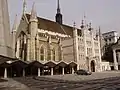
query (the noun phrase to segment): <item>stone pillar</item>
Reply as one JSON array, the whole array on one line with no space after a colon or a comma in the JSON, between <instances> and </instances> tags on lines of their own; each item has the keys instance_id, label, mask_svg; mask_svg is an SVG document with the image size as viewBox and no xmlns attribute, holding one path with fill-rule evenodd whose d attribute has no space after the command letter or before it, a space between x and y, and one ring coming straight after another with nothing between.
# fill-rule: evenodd
<instances>
[{"instance_id":1,"label":"stone pillar","mask_svg":"<svg viewBox=\"0 0 120 90\"><path fill-rule=\"evenodd\" d=\"M59 41L60 39L59 43L60 51L59 50L60 56L59 55L60 58L58 59L63 60L64 59L63 54L62 41L60 37Z\"/></svg>"},{"instance_id":2,"label":"stone pillar","mask_svg":"<svg viewBox=\"0 0 120 90\"><path fill-rule=\"evenodd\" d=\"M51 67L51 75L53 75L53 67Z\"/></svg>"},{"instance_id":3,"label":"stone pillar","mask_svg":"<svg viewBox=\"0 0 120 90\"><path fill-rule=\"evenodd\" d=\"M92 54L94 58L95 56L95 51L94 40L94 36L93 31L91 31L92 37L91 44L92 42Z\"/></svg>"},{"instance_id":4,"label":"stone pillar","mask_svg":"<svg viewBox=\"0 0 120 90\"><path fill-rule=\"evenodd\" d=\"M78 40L77 29L75 25L74 24L73 37L73 51L74 57L74 61L78 63L79 61L79 53L77 52L79 52L78 48L79 44L78 46Z\"/></svg>"},{"instance_id":5,"label":"stone pillar","mask_svg":"<svg viewBox=\"0 0 120 90\"><path fill-rule=\"evenodd\" d=\"M40 75L40 68L38 68L38 78Z\"/></svg>"},{"instance_id":6,"label":"stone pillar","mask_svg":"<svg viewBox=\"0 0 120 90\"><path fill-rule=\"evenodd\" d=\"M62 67L62 73L64 76L64 67Z\"/></svg>"},{"instance_id":7,"label":"stone pillar","mask_svg":"<svg viewBox=\"0 0 120 90\"><path fill-rule=\"evenodd\" d=\"M118 70L118 65L116 55L116 51L117 50L113 49L113 53L114 61L114 69L117 70Z\"/></svg>"},{"instance_id":8,"label":"stone pillar","mask_svg":"<svg viewBox=\"0 0 120 90\"><path fill-rule=\"evenodd\" d=\"M36 43L36 50L37 60L40 60L39 55L40 55L39 50L39 36L37 34L37 36L36 40L37 38Z\"/></svg>"},{"instance_id":9,"label":"stone pillar","mask_svg":"<svg viewBox=\"0 0 120 90\"><path fill-rule=\"evenodd\" d=\"M20 50L19 52L20 46L20 41L18 37L17 42L17 46L16 57L19 58L19 54Z\"/></svg>"},{"instance_id":10,"label":"stone pillar","mask_svg":"<svg viewBox=\"0 0 120 90\"><path fill-rule=\"evenodd\" d=\"M120 65L120 52L118 52L118 65Z\"/></svg>"},{"instance_id":11,"label":"stone pillar","mask_svg":"<svg viewBox=\"0 0 120 90\"><path fill-rule=\"evenodd\" d=\"M23 77L25 77L25 69L23 69Z\"/></svg>"},{"instance_id":12,"label":"stone pillar","mask_svg":"<svg viewBox=\"0 0 120 90\"><path fill-rule=\"evenodd\" d=\"M31 55L30 53L31 58L29 59L33 60L37 59L35 57L35 37L31 37L30 44L31 42L31 46L29 47L31 47L30 51Z\"/></svg>"},{"instance_id":13,"label":"stone pillar","mask_svg":"<svg viewBox=\"0 0 120 90\"><path fill-rule=\"evenodd\" d=\"M74 67L72 67L72 74L74 74Z\"/></svg>"},{"instance_id":14,"label":"stone pillar","mask_svg":"<svg viewBox=\"0 0 120 90\"><path fill-rule=\"evenodd\" d=\"M7 68L5 68L4 73L4 78L7 78Z\"/></svg>"},{"instance_id":15,"label":"stone pillar","mask_svg":"<svg viewBox=\"0 0 120 90\"><path fill-rule=\"evenodd\" d=\"M80 66L77 62L77 70L81 69L80 68L79 66Z\"/></svg>"},{"instance_id":16,"label":"stone pillar","mask_svg":"<svg viewBox=\"0 0 120 90\"><path fill-rule=\"evenodd\" d=\"M27 61L31 60L30 59L30 35L28 35L27 40Z\"/></svg>"}]
</instances>

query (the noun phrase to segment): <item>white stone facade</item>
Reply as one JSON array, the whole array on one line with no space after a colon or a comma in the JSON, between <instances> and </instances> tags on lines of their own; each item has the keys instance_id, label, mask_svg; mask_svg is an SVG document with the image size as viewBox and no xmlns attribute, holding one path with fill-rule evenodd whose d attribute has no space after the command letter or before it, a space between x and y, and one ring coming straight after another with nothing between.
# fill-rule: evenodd
<instances>
[{"instance_id":1,"label":"white stone facade","mask_svg":"<svg viewBox=\"0 0 120 90\"><path fill-rule=\"evenodd\" d=\"M101 67L101 56L100 45L99 38L98 34L97 36L94 35L93 30L92 28L92 30L88 30L89 28L90 27L86 27L79 29L75 28L73 31L74 35L73 38L67 38L66 40L62 41L63 49L63 56L65 60L72 60L76 61L78 65L77 68L78 69L85 69L90 71L99 72L102 70ZM91 64L93 63L94 65Z\"/></svg>"}]
</instances>

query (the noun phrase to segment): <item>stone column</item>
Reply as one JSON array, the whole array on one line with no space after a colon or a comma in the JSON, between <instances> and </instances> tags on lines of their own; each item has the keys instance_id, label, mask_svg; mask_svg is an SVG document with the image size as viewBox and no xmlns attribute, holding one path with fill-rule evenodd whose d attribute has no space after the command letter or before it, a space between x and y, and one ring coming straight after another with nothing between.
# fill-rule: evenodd
<instances>
[{"instance_id":1,"label":"stone column","mask_svg":"<svg viewBox=\"0 0 120 90\"><path fill-rule=\"evenodd\" d=\"M7 68L5 68L4 73L4 78L7 78Z\"/></svg>"},{"instance_id":2,"label":"stone column","mask_svg":"<svg viewBox=\"0 0 120 90\"><path fill-rule=\"evenodd\" d=\"M40 68L38 68L38 78L40 75Z\"/></svg>"},{"instance_id":3,"label":"stone column","mask_svg":"<svg viewBox=\"0 0 120 90\"><path fill-rule=\"evenodd\" d=\"M25 77L25 69L23 69L23 77Z\"/></svg>"},{"instance_id":4,"label":"stone column","mask_svg":"<svg viewBox=\"0 0 120 90\"><path fill-rule=\"evenodd\" d=\"M77 62L77 70L81 69L80 68L80 66Z\"/></svg>"},{"instance_id":5,"label":"stone column","mask_svg":"<svg viewBox=\"0 0 120 90\"><path fill-rule=\"evenodd\" d=\"M118 52L118 65L120 65L120 52Z\"/></svg>"},{"instance_id":6,"label":"stone column","mask_svg":"<svg viewBox=\"0 0 120 90\"><path fill-rule=\"evenodd\" d=\"M59 55L61 61L62 59L63 61L64 56L63 58L63 54L62 41L60 37L59 41L60 39L59 43L60 51L59 50L60 56Z\"/></svg>"},{"instance_id":7,"label":"stone column","mask_svg":"<svg viewBox=\"0 0 120 90\"><path fill-rule=\"evenodd\" d=\"M36 43L36 50L37 60L40 60L39 55L40 55L39 50L39 36L37 34L37 36L36 40L37 38Z\"/></svg>"},{"instance_id":8,"label":"stone column","mask_svg":"<svg viewBox=\"0 0 120 90\"><path fill-rule=\"evenodd\" d=\"M53 75L53 67L51 67L51 75Z\"/></svg>"},{"instance_id":9,"label":"stone column","mask_svg":"<svg viewBox=\"0 0 120 90\"><path fill-rule=\"evenodd\" d=\"M78 48L79 44L78 46L78 40L77 29L75 25L74 24L73 37L73 49L74 61L78 63L79 61L79 53L77 52L79 52ZM78 69L78 68L77 67L77 69Z\"/></svg>"},{"instance_id":10,"label":"stone column","mask_svg":"<svg viewBox=\"0 0 120 90\"><path fill-rule=\"evenodd\" d=\"M30 59L30 35L28 35L27 40L27 61L31 60Z\"/></svg>"},{"instance_id":11,"label":"stone column","mask_svg":"<svg viewBox=\"0 0 120 90\"><path fill-rule=\"evenodd\" d=\"M118 65L116 55L116 51L117 50L113 49L113 53L114 61L114 69L117 70L118 70Z\"/></svg>"},{"instance_id":12,"label":"stone column","mask_svg":"<svg viewBox=\"0 0 120 90\"><path fill-rule=\"evenodd\" d=\"M95 51L94 40L94 36L93 31L91 31L92 37L91 44L92 42L92 54L94 58L95 56Z\"/></svg>"},{"instance_id":13,"label":"stone column","mask_svg":"<svg viewBox=\"0 0 120 90\"><path fill-rule=\"evenodd\" d=\"M62 67L62 75L64 75L64 67Z\"/></svg>"},{"instance_id":14,"label":"stone column","mask_svg":"<svg viewBox=\"0 0 120 90\"><path fill-rule=\"evenodd\" d=\"M30 49L31 47L30 52L30 57L31 55L30 59L32 60L35 60L36 59L35 56L35 37L31 37L30 44L31 42L30 46L31 44Z\"/></svg>"},{"instance_id":15,"label":"stone column","mask_svg":"<svg viewBox=\"0 0 120 90\"><path fill-rule=\"evenodd\" d=\"M19 37L17 40L17 46L16 57L19 58L19 54L20 44Z\"/></svg>"},{"instance_id":16,"label":"stone column","mask_svg":"<svg viewBox=\"0 0 120 90\"><path fill-rule=\"evenodd\" d=\"M72 67L72 74L74 74L74 67Z\"/></svg>"}]
</instances>

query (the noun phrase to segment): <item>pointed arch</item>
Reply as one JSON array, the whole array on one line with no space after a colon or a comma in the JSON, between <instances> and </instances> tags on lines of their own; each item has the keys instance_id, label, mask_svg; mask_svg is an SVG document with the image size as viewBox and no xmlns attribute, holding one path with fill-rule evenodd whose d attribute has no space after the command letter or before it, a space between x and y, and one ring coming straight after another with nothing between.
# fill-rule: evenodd
<instances>
[{"instance_id":1,"label":"pointed arch","mask_svg":"<svg viewBox=\"0 0 120 90\"><path fill-rule=\"evenodd\" d=\"M45 49L42 45L40 48L40 60L44 61L45 59Z\"/></svg>"}]
</instances>

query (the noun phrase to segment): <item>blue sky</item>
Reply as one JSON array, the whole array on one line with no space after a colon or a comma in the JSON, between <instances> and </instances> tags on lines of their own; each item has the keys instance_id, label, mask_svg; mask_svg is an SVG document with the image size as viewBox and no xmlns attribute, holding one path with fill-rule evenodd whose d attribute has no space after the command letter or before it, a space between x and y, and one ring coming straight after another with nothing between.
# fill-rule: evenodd
<instances>
[{"instance_id":1,"label":"blue sky","mask_svg":"<svg viewBox=\"0 0 120 90\"><path fill-rule=\"evenodd\" d=\"M92 22L93 27L97 29L100 25L101 29L101 31L104 32L115 30L119 32L120 32L120 13L120 0L60 0L60 3L61 11L63 15L63 22L68 25L73 25L74 20L75 21L77 25L77 27L79 27L81 23L82 18L83 18L85 12L86 18L86 19L88 22ZM27 12L30 12L32 5L34 1L36 2L36 9L38 16L52 20L55 20L56 9L57 5L57 0L25 0L27 1ZM10 13L9 13L11 25L11 28L16 14L18 14L18 18L22 17L21 16L23 4L23 0L8 0L9 10Z\"/></svg>"}]
</instances>

